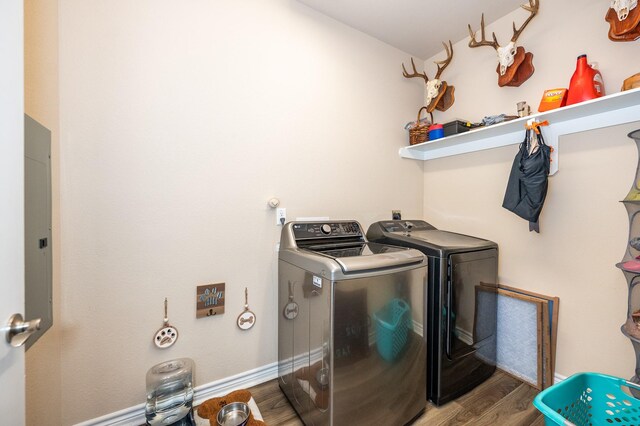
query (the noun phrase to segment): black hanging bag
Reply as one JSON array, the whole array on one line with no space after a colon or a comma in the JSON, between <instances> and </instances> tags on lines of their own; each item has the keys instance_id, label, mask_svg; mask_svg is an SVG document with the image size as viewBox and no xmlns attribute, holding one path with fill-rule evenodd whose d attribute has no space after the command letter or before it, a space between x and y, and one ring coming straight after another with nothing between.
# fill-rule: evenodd
<instances>
[{"instance_id":1,"label":"black hanging bag","mask_svg":"<svg viewBox=\"0 0 640 426\"><path fill-rule=\"evenodd\" d=\"M529 230L539 232L538 220L546 197L548 186L548 176L550 168L550 158L551 148L545 144L542 134L537 127L536 136L532 135L533 130L527 130L525 137L514 160L508 182L502 206L508 210L529 221ZM537 137L537 146L532 138Z\"/></svg>"}]
</instances>

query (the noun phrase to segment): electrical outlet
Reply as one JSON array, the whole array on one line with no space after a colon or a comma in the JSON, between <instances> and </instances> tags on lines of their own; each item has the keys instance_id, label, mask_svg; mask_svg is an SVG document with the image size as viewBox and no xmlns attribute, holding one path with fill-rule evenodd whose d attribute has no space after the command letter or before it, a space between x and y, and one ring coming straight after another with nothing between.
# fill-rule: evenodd
<instances>
[{"instance_id":1,"label":"electrical outlet","mask_svg":"<svg viewBox=\"0 0 640 426\"><path fill-rule=\"evenodd\" d=\"M401 210L392 210L392 220L401 220Z\"/></svg>"},{"instance_id":2,"label":"electrical outlet","mask_svg":"<svg viewBox=\"0 0 640 426\"><path fill-rule=\"evenodd\" d=\"M276 225L284 225L286 221L286 208L277 208L276 211Z\"/></svg>"}]
</instances>

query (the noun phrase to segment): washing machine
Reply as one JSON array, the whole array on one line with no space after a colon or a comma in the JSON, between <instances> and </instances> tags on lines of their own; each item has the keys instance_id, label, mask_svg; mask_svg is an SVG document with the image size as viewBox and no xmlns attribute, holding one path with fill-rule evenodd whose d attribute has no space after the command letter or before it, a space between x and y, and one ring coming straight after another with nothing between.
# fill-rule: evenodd
<instances>
[{"instance_id":1,"label":"washing machine","mask_svg":"<svg viewBox=\"0 0 640 426\"><path fill-rule=\"evenodd\" d=\"M422 361L426 356L426 342L424 338L424 289L427 271L427 258L418 250L367 242L362 228L357 221L334 221L330 222L289 222L282 229L278 266L278 369L279 385L305 425L401 425L409 423L423 412L426 406L426 365Z\"/></svg>"},{"instance_id":2,"label":"washing machine","mask_svg":"<svg viewBox=\"0 0 640 426\"><path fill-rule=\"evenodd\" d=\"M429 266L425 305L426 311L427 379L426 385L428 398L438 406L458 397L474 388L492 375L496 364L498 247L496 243L480 238L439 230L425 221L417 220L393 220L376 222L369 227L366 235L369 241L418 249L428 257Z\"/></svg>"}]
</instances>

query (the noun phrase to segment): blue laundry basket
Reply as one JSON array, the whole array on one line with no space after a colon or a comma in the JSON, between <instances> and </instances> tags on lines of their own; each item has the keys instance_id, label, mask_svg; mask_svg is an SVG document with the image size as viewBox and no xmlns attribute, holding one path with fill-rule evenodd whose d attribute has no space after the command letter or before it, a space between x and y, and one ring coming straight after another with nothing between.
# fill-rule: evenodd
<instances>
[{"instance_id":1,"label":"blue laundry basket","mask_svg":"<svg viewBox=\"0 0 640 426\"><path fill-rule=\"evenodd\" d=\"M597 373L578 373L544 390L534 399L533 405L545 415L545 425L584 426L591 426L610 425L623 426L640 425L640 400L623 391L623 386L640 392L640 387L636 384L620 378Z\"/></svg>"},{"instance_id":2,"label":"blue laundry basket","mask_svg":"<svg viewBox=\"0 0 640 426\"><path fill-rule=\"evenodd\" d=\"M376 326L376 330L377 338L376 343L378 351L382 358L388 361L392 362L399 356L409 340L409 334L412 329L411 311L409 306L403 299L393 299L379 311L373 314Z\"/></svg>"}]
</instances>

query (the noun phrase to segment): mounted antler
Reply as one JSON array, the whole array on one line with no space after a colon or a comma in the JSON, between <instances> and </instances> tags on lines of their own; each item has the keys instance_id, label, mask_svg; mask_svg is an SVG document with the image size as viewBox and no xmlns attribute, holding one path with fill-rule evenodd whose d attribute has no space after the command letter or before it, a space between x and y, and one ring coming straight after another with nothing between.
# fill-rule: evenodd
<instances>
[{"instance_id":1,"label":"mounted antler","mask_svg":"<svg viewBox=\"0 0 640 426\"><path fill-rule=\"evenodd\" d=\"M481 42L476 41L475 37L475 33L469 23L468 27L470 36L470 40L468 46L472 48L483 46L488 46L492 47L497 50L500 46L498 42L494 31L492 34L493 38L493 42L486 40L485 33L484 14L482 14L481 23Z\"/></svg>"},{"instance_id":2,"label":"mounted antler","mask_svg":"<svg viewBox=\"0 0 640 426\"><path fill-rule=\"evenodd\" d=\"M454 103L454 92L455 88L452 86L448 86L446 82L440 80L440 77L453 58L453 48L450 40L449 45L442 43L447 54L447 58L441 61L433 61L437 66L437 70L435 78L430 80L424 71L420 74L417 70L413 58L411 58L413 73L408 73L403 63L402 64L404 78L423 78L426 85L426 98L427 112L431 113L435 108L441 111L445 111Z\"/></svg>"},{"instance_id":3,"label":"mounted antler","mask_svg":"<svg viewBox=\"0 0 640 426\"><path fill-rule=\"evenodd\" d=\"M443 45L447 54L447 58L445 60L441 61L434 61L434 62L437 66L437 72L435 78L435 79L439 79L442 73L447 66L448 66L452 59L453 55L453 50L452 46L451 41L449 41L449 45L448 47L446 43L442 42Z\"/></svg>"},{"instance_id":4,"label":"mounted antler","mask_svg":"<svg viewBox=\"0 0 640 426\"><path fill-rule=\"evenodd\" d=\"M405 68L404 63L402 64L403 72L403 76L406 78L414 78L419 77L424 79L425 83L425 84L429 82L429 78L423 70L423 73L418 73L414 62L413 58L411 58L411 62L413 69L414 72L411 74L408 73Z\"/></svg>"},{"instance_id":5,"label":"mounted antler","mask_svg":"<svg viewBox=\"0 0 640 426\"><path fill-rule=\"evenodd\" d=\"M539 0L529 0L529 5L521 5L521 8L530 12L530 15L520 27L516 31L515 22L513 22L513 37L511 38L511 42L515 43L520 35L524 29L529 23L536 15L539 9Z\"/></svg>"},{"instance_id":6,"label":"mounted antler","mask_svg":"<svg viewBox=\"0 0 640 426\"><path fill-rule=\"evenodd\" d=\"M498 83L501 87L505 85L514 86L518 86L528 79L534 72L532 61L533 55L525 51L523 47L516 47L516 41L525 28L537 13L539 9L539 0L528 0L528 3L520 6L531 14L517 30L513 21L513 35L510 42L504 47L499 45L495 33L492 33L493 41L487 41L485 35L484 15L482 15L481 24L481 41L477 42L475 34L470 25L468 26L470 36L469 47L473 48L483 46L491 46L497 51L499 64L498 68L499 78Z\"/></svg>"}]
</instances>

